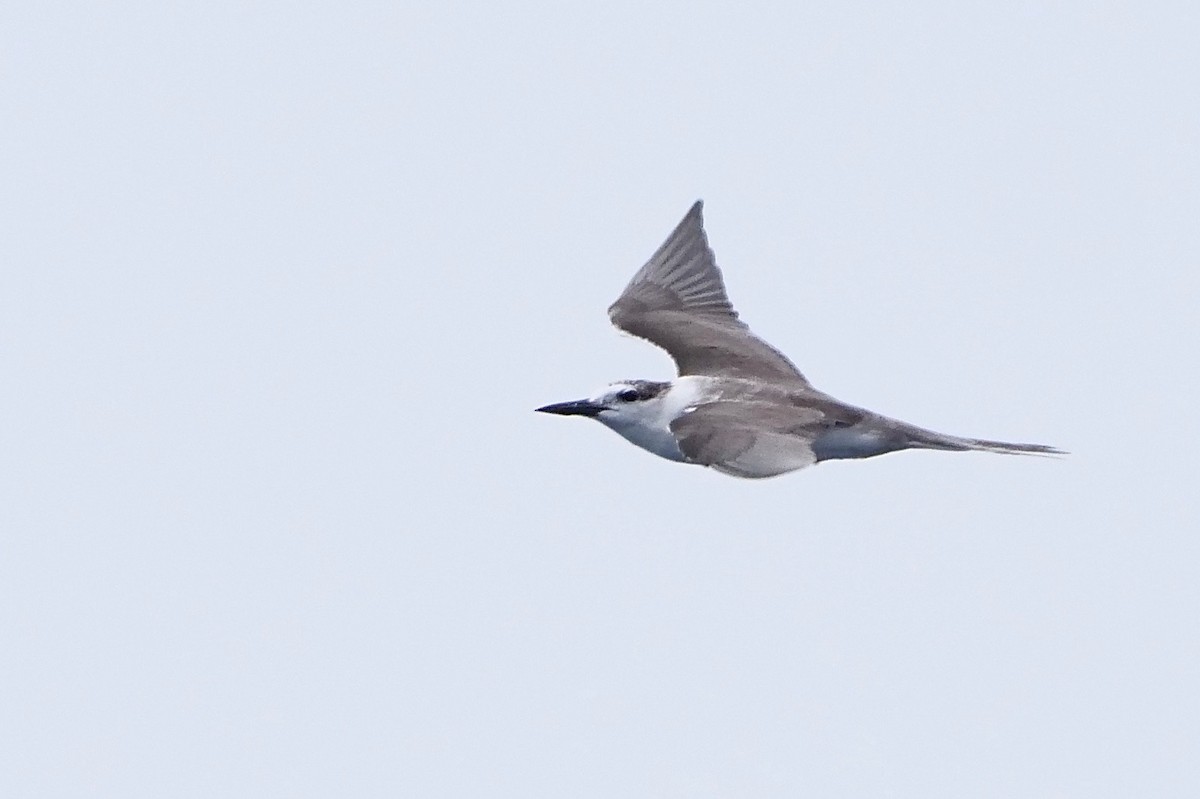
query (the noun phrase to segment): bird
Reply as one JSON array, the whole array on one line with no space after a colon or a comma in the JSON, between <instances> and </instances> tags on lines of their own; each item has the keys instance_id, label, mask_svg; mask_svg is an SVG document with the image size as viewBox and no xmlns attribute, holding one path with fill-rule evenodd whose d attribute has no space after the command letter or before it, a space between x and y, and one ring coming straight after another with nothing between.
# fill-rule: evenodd
<instances>
[{"instance_id":1,"label":"bird","mask_svg":"<svg viewBox=\"0 0 1200 799\"><path fill-rule=\"evenodd\" d=\"M774 477L829 460L866 458L908 449L987 452L1046 456L1067 454L1056 447L953 436L929 430L842 402L816 389L786 356L757 336L743 323L731 302L704 228L702 200L696 202L661 246L635 275L608 311L612 323L620 330L663 348L677 366L677 378L666 381L635 379L612 382L588 398L541 406L536 412L594 419L642 449L671 461L704 466L726 475L753 479Z\"/></svg>"}]
</instances>

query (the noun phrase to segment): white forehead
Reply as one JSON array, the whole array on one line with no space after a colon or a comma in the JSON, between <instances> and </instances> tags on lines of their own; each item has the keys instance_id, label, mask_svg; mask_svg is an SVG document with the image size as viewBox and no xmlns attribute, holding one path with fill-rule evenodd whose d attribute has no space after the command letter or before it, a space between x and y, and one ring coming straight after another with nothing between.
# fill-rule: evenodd
<instances>
[{"instance_id":1,"label":"white forehead","mask_svg":"<svg viewBox=\"0 0 1200 799\"><path fill-rule=\"evenodd\" d=\"M618 394L619 392L630 389L636 390L637 387L630 383L622 381L611 383L596 391L588 398L593 401L598 401L611 398Z\"/></svg>"}]
</instances>

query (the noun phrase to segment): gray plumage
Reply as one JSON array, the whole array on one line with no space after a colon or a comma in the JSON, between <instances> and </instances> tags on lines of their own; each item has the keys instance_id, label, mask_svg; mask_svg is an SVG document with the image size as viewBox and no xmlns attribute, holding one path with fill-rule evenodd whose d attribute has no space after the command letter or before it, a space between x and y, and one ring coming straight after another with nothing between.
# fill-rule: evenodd
<instances>
[{"instance_id":1,"label":"gray plumage","mask_svg":"<svg viewBox=\"0 0 1200 799\"><path fill-rule=\"evenodd\" d=\"M978 450L1012 454L1063 454L1054 447L957 437L931 431L844 403L813 388L803 374L782 354L753 334L733 309L703 227L702 202L697 202L608 310L615 326L665 349L677 365L679 377L673 382L620 381L590 399L544 406L539 412L592 416L637 445L666 458L712 467L726 474L753 478L774 476L829 459L863 458L903 449Z\"/></svg>"},{"instance_id":2,"label":"gray plumage","mask_svg":"<svg viewBox=\"0 0 1200 799\"><path fill-rule=\"evenodd\" d=\"M680 376L703 375L757 379L808 386L808 381L786 357L754 335L739 318L730 301L703 227L702 202L697 201L665 242L635 275L616 302L609 309L610 320L620 329L648 340L666 350L675 361Z\"/></svg>"}]
</instances>

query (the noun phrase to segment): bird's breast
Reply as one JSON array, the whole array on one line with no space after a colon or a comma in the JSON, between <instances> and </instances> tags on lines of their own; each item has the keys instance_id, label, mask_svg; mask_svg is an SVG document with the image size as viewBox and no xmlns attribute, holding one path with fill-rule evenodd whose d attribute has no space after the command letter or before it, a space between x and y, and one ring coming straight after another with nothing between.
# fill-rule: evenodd
<instances>
[{"instance_id":1,"label":"bird's breast","mask_svg":"<svg viewBox=\"0 0 1200 799\"><path fill-rule=\"evenodd\" d=\"M606 419L602 416L598 419L631 443L654 454L672 461L683 462L688 461L678 446L674 435L668 426L623 419Z\"/></svg>"}]
</instances>

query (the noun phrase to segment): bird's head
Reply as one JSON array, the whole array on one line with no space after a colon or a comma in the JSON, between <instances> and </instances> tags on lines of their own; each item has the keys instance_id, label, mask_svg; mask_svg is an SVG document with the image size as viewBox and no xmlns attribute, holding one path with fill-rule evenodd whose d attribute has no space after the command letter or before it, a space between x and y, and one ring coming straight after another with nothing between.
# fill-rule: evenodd
<instances>
[{"instance_id":1,"label":"bird's head","mask_svg":"<svg viewBox=\"0 0 1200 799\"><path fill-rule=\"evenodd\" d=\"M602 389L589 398L547 405L536 409L539 412L561 415L575 415L593 418L609 425L648 423L658 415L659 408L671 384L667 382L659 382L643 380L626 380L612 383Z\"/></svg>"}]
</instances>

